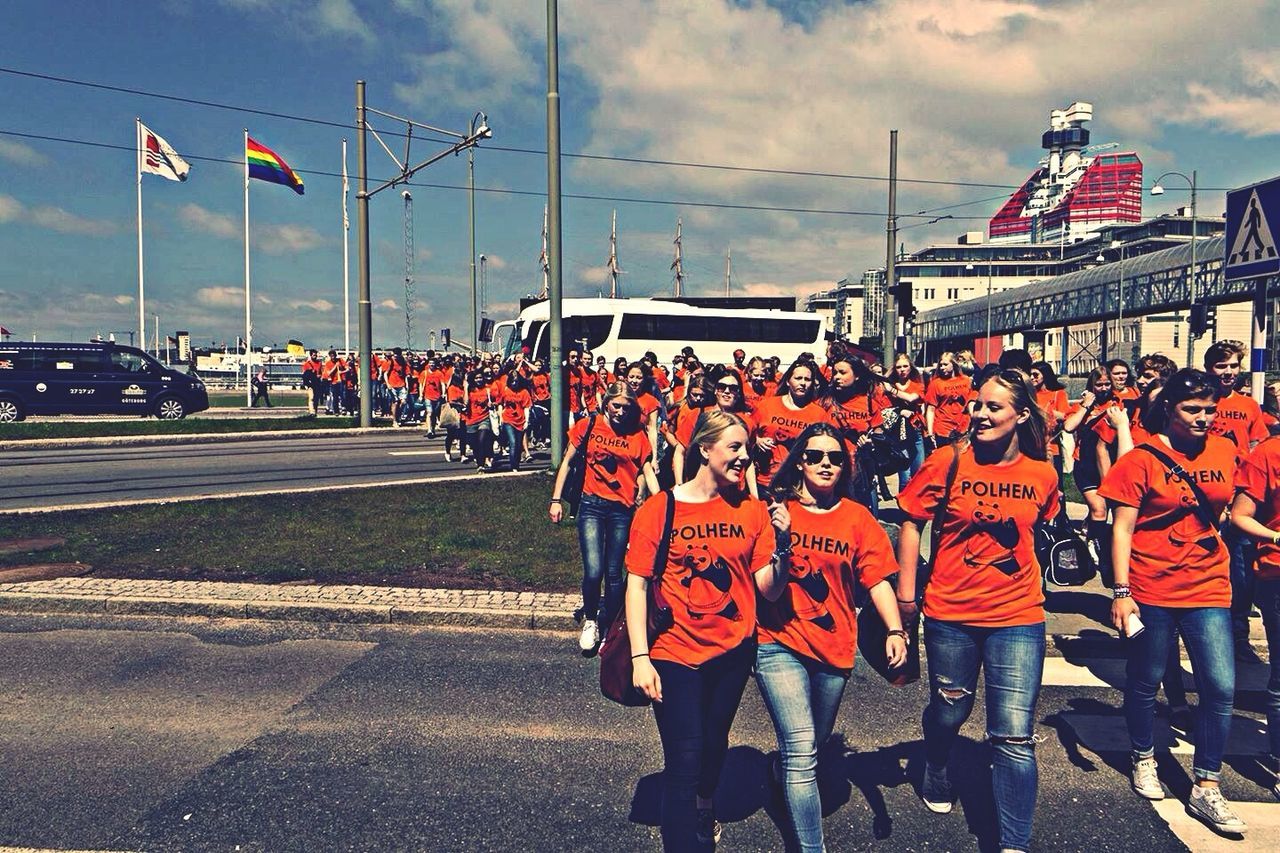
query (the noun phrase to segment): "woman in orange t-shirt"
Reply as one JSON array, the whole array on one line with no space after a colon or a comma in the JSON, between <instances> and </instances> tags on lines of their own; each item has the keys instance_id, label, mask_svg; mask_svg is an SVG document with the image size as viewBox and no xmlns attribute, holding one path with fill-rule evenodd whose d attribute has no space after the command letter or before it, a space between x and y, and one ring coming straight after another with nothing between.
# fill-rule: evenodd
<instances>
[{"instance_id":1,"label":"woman in orange t-shirt","mask_svg":"<svg viewBox=\"0 0 1280 853\"><path fill-rule=\"evenodd\" d=\"M924 396L925 410L925 441L927 446L937 447L949 444L968 431L970 420L968 406L974 395L971 378L962 371L955 355L949 352L945 352L940 355Z\"/></svg>"},{"instance_id":2,"label":"woman in orange t-shirt","mask_svg":"<svg viewBox=\"0 0 1280 853\"><path fill-rule=\"evenodd\" d=\"M883 433L883 410L890 405L880 378L859 358L840 349L828 362L831 372L831 382L820 404L825 411L827 420L838 428L844 439L854 451L853 491L854 499L874 513L878 512L877 476L874 460L870 458L872 433Z\"/></svg>"},{"instance_id":3,"label":"woman in orange t-shirt","mask_svg":"<svg viewBox=\"0 0 1280 853\"><path fill-rule=\"evenodd\" d=\"M1060 441L1060 426L1070 407L1066 392L1051 365L1044 361L1033 363L1030 373L1032 386L1036 393L1036 400L1044 415L1048 440L1047 451L1060 479L1063 475L1063 464Z\"/></svg>"},{"instance_id":4,"label":"woman in orange t-shirt","mask_svg":"<svg viewBox=\"0 0 1280 853\"><path fill-rule=\"evenodd\" d=\"M490 378L485 371L477 369L468 376L468 387L465 412L463 418L472 459L476 465L478 474L486 471L493 440L489 418L489 409L496 404L490 392Z\"/></svg>"},{"instance_id":5,"label":"woman in orange t-shirt","mask_svg":"<svg viewBox=\"0 0 1280 853\"><path fill-rule=\"evenodd\" d=\"M754 662L757 593L772 601L784 590L791 553L789 516L783 503L767 507L738 488L749 460L747 428L738 416L718 411L706 411L692 437L691 456L699 466L696 474L680 486L647 501L635 515L627 556L626 618L633 655L633 685L653 701L664 757L661 832L665 850L685 851L716 843L720 834L712 800L728 748L728 733ZM648 589L663 532L666 509L672 500L675 510L660 589L671 608L673 625L650 641L647 625Z\"/></svg>"},{"instance_id":6,"label":"woman in orange t-shirt","mask_svg":"<svg viewBox=\"0 0 1280 853\"><path fill-rule=\"evenodd\" d=\"M1036 795L1037 774L1033 734L1046 645L1042 574L1035 555L1033 527L1058 515L1059 503L1057 475L1046 457L1044 419L1028 380L1019 370L1004 370L991 376L980 386L969 438L934 452L897 498L906 517L900 530L898 598L904 617L915 616L921 526L933 519L936 547L923 601L924 639L930 680L929 703L922 716L926 759L921 794L926 807L935 814L951 812L953 796L946 768L957 733L972 711L979 670L985 670L986 733L993 752L992 778L1001 849L1029 850ZM948 477L954 465L955 474L948 490Z\"/></svg>"},{"instance_id":7,"label":"woman in orange t-shirt","mask_svg":"<svg viewBox=\"0 0 1280 853\"><path fill-rule=\"evenodd\" d=\"M509 470L515 472L520 470L520 463L525 451L524 436L528 421L528 412L532 405L531 382L521 371L518 366L513 364L506 374L506 379L498 393L497 401L501 407L501 428L504 434L509 460Z\"/></svg>"},{"instance_id":8,"label":"woman in orange t-shirt","mask_svg":"<svg viewBox=\"0 0 1280 853\"><path fill-rule=\"evenodd\" d=\"M925 460L924 435L924 418L923 413L925 388L922 376L908 354L898 353L895 359L894 368L884 389L893 407L898 410L899 418L906 418L906 440L911 456L908 467L899 474L899 491L907 482L921 468Z\"/></svg>"},{"instance_id":9,"label":"woman in orange t-shirt","mask_svg":"<svg viewBox=\"0 0 1280 853\"><path fill-rule=\"evenodd\" d=\"M1245 829L1217 788L1232 717L1235 665L1230 612L1229 552L1218 531L1218 520L1232 497L1236 463L1235 447L1230 440L1211 434L1221 387L1214 378L1198 370L1181 369L1170 378L1145 421L1154 438L1121 457L1105 478L1098 492L1114 506L1112 557L1115 576L1111 616L1113 624L1128 637L1124 711L1133 753L1132 786L1139 795L1156 801L1164 798L1154 755L1153 723L1156 691L1166 672L1169 647L1179 635L1189 652L1200 701L1194 723L1193 789L1186 810L1220 832L1239 833Z\"/></svg>"},{"instance_id":10,"label":"woman in orange t-shirt","mask_svg":"<svg viewBox=\"0 0 1280 853\"><path fill-rule=\"evenodd\" d=\"M556 525L564 518L561 498L571 462L579 454L586 454L582 495L578 511L579 544L583 560L583 621L578 645L585 654L593 652L621 607L625 586L624 558L641 480L655 493L658 488L647 435L641 426L639 408L628 384L617 381L605 387L603 411L581 419L570 430L568 443L553 488L548 517ZM604 608L600 609L602 580L604 584Z\"/></svg>"},{"instance_id":11,"label":"woman in orange t-shirt","mask_svg":"<svg viewBox=\"0 0 1280 853\"><path fill-rule=\"evenodd\" d=\"M885 648L890 664L897 666L906 661L906 636L888 577L898 570L890 540L875 518L852 497L852 460L839 430L827 422L809 426L799 437L772 482L773 494L785 501L791 522L789 578L786 588L777 602L761 604L759 639L755 669L757 685L774 724L781 758L773 776L782 786L800 850L823 850L822 812L816 776L818 748L829 738L853 664L858 639L854 598L861 585L890 631Z\"/></svg>"},{"instance_id":12,"label":"woman in orange t-shirt","mask_svg":"<svg viewBox=\"0 0 1280 853\"><path fill-rule=\"evenodd\" d=\"M741 395L742 385L738 373L731 368L717 366L702 384L707 403L703 409L682 413L677 421L672 451L674 476L676 484L683 483L687 478L685 467L699 415L704 411L717 410L734 414L742 420L747 428L749 445L754 443L756 426L753 416L749 413ZM744 485L752 497L759 497L755 476L754 464L750 464L744 473ZM691 387L690 394L695 392Z\"/></svg>"},{"instance_id":13,"label":"woman in orange t-shirt","mask_svg":"<svg viewBox=\"0 0 1280 853\"><path fill-rule=\"evenodd\" d=\"M776 384L768 379L772 372L771 366L762 358L757 356L750 359L745 370L743 393L743 400L749 410L753 412L764 398L771 396L775 393Z\"/></svg>"},{"instance_id":14,"label":"woman in orange t-shirt","mask_svg":"<svg viewBox=\"0 0 1280 853\"><path fill-rule=\"evenodd\" d=\"M757 423L755 451L756 478L760 487L768 487L773 473L785 458L794 439L811 424L827 420L827 413L817 402L823 389L823 381L816 365L810 360L797 360L787 370L777 388L776 395L763 398L753 413Z\"/></svg>"},{"instance_id":15,"label":"woman in orange t-shirt","mask_svg":"<svg viewBox=\"0 0 1280 853\"><path fill-rule=\"evenodd\" d=\"M1266 697L1266 715L1270 752L1266 769L1271 773L1271 792L1280 799L1280 437L1271 437L1258 444L1245 459L1237 473L1237 491L1232 506L1231 521L1237 529L1254 540L1256 545L1254 601L1260 609L1269 653L1270 673Z\"/></svg>"},{"instance_id":16,"label":"woman in orange t-shirt","mask_svg":"<svg viewBox=\"0 0 1280 853\"><path fill-rule=\"evenodd\" d=\"M658 429L661 404L654 392L655 387L652 369L644 362L636 362L629 365L624 372L626 382L630 387L640 409L641 424L649 438L653 455L652 461L656 469L657 463L656 456L658 445Z\"/></svg>"},{"instance_id":17,"label":"woman in orange t-shirt","mask_svg":"<svg viewBox=\"0 0 1280 853\"><path fill-rule=\"evenodd\" d=\"M444 394L446 405L450 406L458 416L457 425L446 428L445 443L445 453L446 461L454 462L453 449L457 445L459 461L464 461L466 453L466 442L465 423L461 420L466 408L466 392L464 382L464 373L460 370L453 370L444 390Z\"/></svg>"}]
</instances>

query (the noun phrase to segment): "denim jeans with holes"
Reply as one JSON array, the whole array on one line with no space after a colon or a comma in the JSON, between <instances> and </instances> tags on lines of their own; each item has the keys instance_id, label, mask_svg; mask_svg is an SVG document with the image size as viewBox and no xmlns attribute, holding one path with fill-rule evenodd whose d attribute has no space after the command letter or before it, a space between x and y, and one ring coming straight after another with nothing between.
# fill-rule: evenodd
<instances>
[{"instance_id":1,"label":"denim jeans with holes","mask_svg":"<svg viewBox=\"0 0 1280 853\"><path fill-rule=\"evenodd\" d=\"M930 697L922 718L927 765L938 770L946 765L959 730L972 711L979 671L985 672L986 737L992 748L992 780L1001 849L1024 851L1029 849L1037 790L1038 775L1034 745L1034 718L1042 677L1046 646L1045 623L997 628L986 628L925 618L924 641L928 665Z\"/></svg>"},{"instance_id":2,"label":"denim jeans with holes","mask_svg":"<svg viewBox=\"0 0 1280 853\"><path fill-rule=\"evenodd\" d=\"M1146 629L1134 639L1126 640L1127 656L1124 711L1134 758L1143 758L1154 754L1153 722L1156 691L1166 672L1170 646L1175 641L1175 631L1181 636L1191 662L1199 699L1194 721L1194 743L1193 774L1196 780L1216 780L1220 777L1222 759L1230 729L1233 710L1235 668L1230 609L1225 607L1172 608L1140 603L1140 616Z\"/></svg>"}]
</instances>

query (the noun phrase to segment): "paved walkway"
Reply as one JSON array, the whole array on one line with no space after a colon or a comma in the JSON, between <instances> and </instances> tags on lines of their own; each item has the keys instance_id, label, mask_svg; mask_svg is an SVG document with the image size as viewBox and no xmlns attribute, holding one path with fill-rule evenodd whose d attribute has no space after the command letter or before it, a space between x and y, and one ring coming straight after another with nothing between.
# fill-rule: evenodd
<instances>
[{"instance_id":1,"label":"paved walkway","mask_svg":"<svg viewBox=\"0 0 1280 853\"><path fill-rule=\"evenodd\" d=\"M0 584L0 613L100 613L122 615L197 616L372 624L452 625L569 630L574 627L573 611L579 604L579 594L407 588L347 585L284 585L190 581L141 580L80 577L18 583Z\"/></svg>"}]
</instances>

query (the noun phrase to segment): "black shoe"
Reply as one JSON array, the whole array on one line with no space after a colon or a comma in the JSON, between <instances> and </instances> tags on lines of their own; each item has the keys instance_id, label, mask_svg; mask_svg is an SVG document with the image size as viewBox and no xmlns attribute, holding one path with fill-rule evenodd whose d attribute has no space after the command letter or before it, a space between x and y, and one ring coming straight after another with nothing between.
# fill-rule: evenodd
<instances>
[{"instance_id":1,"label":"black shoe","mask_svg":"<svg viewBox=\"0 0 1280 853\"><path fill-rule=\"evenodd\" d=\"M722 834L722 825L716 820L712 809L698 809L697 813L695 834L698 841L703 844L714 844L719 842Z\"/></svg>"}]
</instances>

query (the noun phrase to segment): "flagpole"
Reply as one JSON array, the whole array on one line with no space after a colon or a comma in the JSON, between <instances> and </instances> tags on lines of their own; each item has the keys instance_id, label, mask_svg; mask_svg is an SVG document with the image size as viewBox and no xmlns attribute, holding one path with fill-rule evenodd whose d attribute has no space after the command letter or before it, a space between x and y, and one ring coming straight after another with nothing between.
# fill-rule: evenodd
<instances>
[{"instance_id":1,"label":"flagpole","mask_svg":"<svg viewBox=\"0 0 1280 853\"><path fill-rule=\"evenodd\" d=\"M246 127L244 131L244 267L245 293L245 350L244 355L246 399L246 407L252 406L252 386L250 373L251 333L251 305L249 239L249 166L247 156L248 135Z\"/></svg>"},{"instance_id":2,"label":"flagpole","mask_svg":"<svg viewBox=\"0 0 1280 853\"><path fill-rule=\"evenodd\" d=\"M343 250L343 305L344 327L344 349L348 358L350 353L349 273L349 234L348 199L349 187L347 169L347 141L344 137L342 141L342 198Z\"/></svg>"},{"instance_id":3,"label":"flagpole","mask_svg":"<svg viewBox=\"0 0 1280 853\"><path fill-rule=\"evenodd\" d=\"M138 279L138 308L139 334L138 338L141 348L145 350L145 321L144 288L143 233L142 208L142 151L143 147L140 117L135 117L136 167L137 225Z\"/></svg>"}]
</instances>

